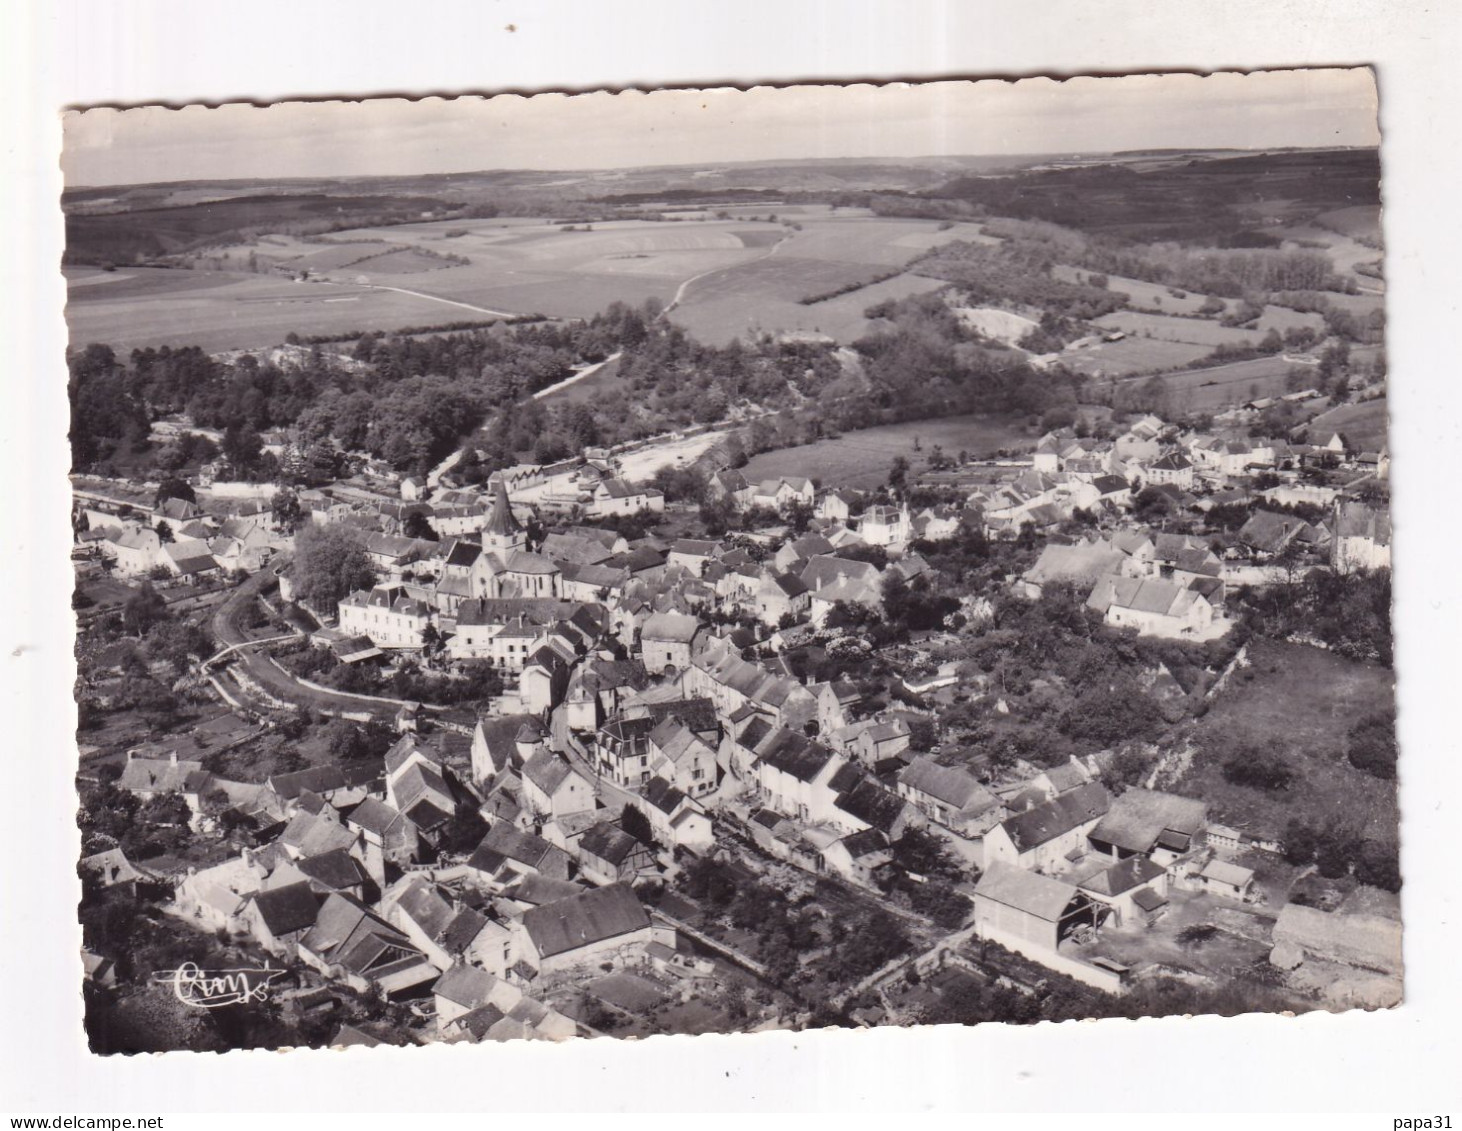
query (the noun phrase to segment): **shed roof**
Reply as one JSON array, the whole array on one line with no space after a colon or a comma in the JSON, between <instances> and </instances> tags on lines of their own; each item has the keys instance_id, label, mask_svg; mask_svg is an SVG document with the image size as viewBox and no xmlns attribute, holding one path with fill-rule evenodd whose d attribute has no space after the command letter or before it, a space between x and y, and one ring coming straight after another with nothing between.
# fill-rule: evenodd
<instances>
[{"instance_id":1,"label":"shed roof","mask_svg":"<svg viewBox=\"0 0 1462 1131\"><path fill-rule=\"evenodd\" d=\"M523 924L541 958L559 955L608 939L640 931L650 926L649 916L631 889L618 883L526 911L523 916Z\"/></svg>"},{"instance_id":2,"label":"shed roof","mask_svg":"<svg viewBox=\"0 0 1462 1131\"><path fill-rule=\"evenodd\" d=\"M1059 922L1063 913L1078 893L1075 887L1067 883L1010 865L996 862L985 872L975 890L976 897L1002 904L1049 922Z\"/></svg>"},{"instance_id":3,"label":"shed roof","mask_svg":"<svg viewBox=\"0 0 1462 1131\"><path fill-rule=\"evenodd\" d=\"M1156 846L1164 831L1172 831L1190 840L1205 826L1207 806L1201 801L1163 792L1140 789L1129 789L1116 799L1102 820L1092 831L1091 838L1130 852L1148 853Z\"/></svg>"}]
</instances>

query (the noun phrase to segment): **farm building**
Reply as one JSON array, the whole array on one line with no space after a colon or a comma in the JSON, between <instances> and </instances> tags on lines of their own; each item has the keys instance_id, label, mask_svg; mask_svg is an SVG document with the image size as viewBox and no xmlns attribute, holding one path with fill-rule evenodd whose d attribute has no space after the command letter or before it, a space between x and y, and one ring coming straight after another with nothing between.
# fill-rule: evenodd
<instances>
[{"instance_id":1,"label":"farm building","mask_svg":"<svg viewBox=\"0 0 1462 1131\"><path fill-rule=\"evenodd\" d=\"M1207 893L1237 899L1247 899L1251 892L1254 882L1254 874L1252 870L1220 859L1214 859L1207 862L1198 874L1198 879Z\"/></svg>"},{"instance_id":2,"label":"farm building","mask_svg":"<svg viewBox=\"0 0 1462 1131\"><path fill-rule=\"evenodd\" d=\"M1163 867L1201 843L1206 823L1206 807L1202 801L1157 791L1133 788L1126 791L1113 802L1110 809L1090 833L1090 842L1096 851L1118 860L1142 854Z\"/></svg>"},{"instance_id":3,"label":"farm building","mask_svg":"<svg viewBox=\"0 0 1462 1131\"><path fill-rule=\"evenodd\" d=\"M1165 869L1147 857L1131 856L1114 864L1108 864L1079 883L1077 887L1101 909L1100 914L1109 915L1113 926L1151 922L1167 905L1168 876Z\"/></svg>"},{"instance_id":4,"label":"farm building","mask_svg":"<svg viewBox=\"0 0 1462 1131\"><path fill-rule=\"evenodd\" d=\"M1055 952L1059 942L1078 926L1095 923L1091 900L1073 885L1002 863L993 863L974 890L975 928L978 936L998 942L1015 944L1013 949L1023 949L1021 944Z\"/></svg>"}]
</instances>

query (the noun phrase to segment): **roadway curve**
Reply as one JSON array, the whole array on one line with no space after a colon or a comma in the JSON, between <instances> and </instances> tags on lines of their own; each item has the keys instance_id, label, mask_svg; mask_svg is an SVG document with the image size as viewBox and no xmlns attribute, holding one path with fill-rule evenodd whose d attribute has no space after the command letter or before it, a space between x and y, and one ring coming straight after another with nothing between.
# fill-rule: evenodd
<instances>
[{"instance_id":1,"label":"roadway curve","mask_svg":"<svg viewBox=\"0 0 1462 1131\"><path fill-rule=\"evenodd\" d=\"M313 710L335 714L368 712L388 721L394 718L397 708L394 704L375 703L365 700L319 691L305 686L273 664L264 652L253 650L249 645L264 642L252 640L239 624L240 618L250 602L258 598L276 580L276 571L288 563L288 555L279 555L270 565L247 578L215 611L211 624L213 634L221 649L234 649L235 662L259 684L279 699Z\"/></svg>"}]
</instances>

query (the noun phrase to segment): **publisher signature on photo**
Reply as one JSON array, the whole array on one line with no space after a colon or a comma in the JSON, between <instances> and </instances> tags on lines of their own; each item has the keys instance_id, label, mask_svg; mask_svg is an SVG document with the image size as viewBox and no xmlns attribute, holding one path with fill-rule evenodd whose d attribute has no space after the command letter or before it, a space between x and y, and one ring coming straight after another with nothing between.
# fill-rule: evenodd
<instances>
[{"instance_id":1,"label":"publisher signature on photo","mask_svg":"<svg viewBox=\"0 0 1462 1131\"><path fill-rule=\"evenodd\" d=\"M171 985L178 1000L186 1005L206 1009L211 1009L254 1001L262 1002L267 999L270 982L285 971L266 968L246 968L223 970L205 970L192 963L185 963L175 970L155 972L154 977L156 981Z\"/></svg>"}]
</instances>

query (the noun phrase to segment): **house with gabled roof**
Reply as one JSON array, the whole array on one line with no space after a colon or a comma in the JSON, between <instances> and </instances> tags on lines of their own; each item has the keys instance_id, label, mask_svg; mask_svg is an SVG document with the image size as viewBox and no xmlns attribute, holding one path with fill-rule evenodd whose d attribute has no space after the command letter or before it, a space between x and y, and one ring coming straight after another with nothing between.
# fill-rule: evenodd
<instances>
[{"instance_id":1,"label":"house with gabled roof","mask_svg":"<svg viewBox=\"0 0 1462 1131\"><path fill-rule=\"evenodd\" d=\"M647 742L651 757L649 765L652 775L663 777L692 797L698 797L713 791L718 783L717 763L714 750L674 715L665 715L649 734Z\"/></svg>"},{"instance_id":2,"label":"house with gabled roof","mask_svg":"<svg viewBox=\"0 0 1462 1131\"><path fill-rule=\"evenodd\" d=\"M1247 900L1251 895L1255 880L1255 871L1216 857L1207 861L1197 873L1196 880L1207 893L1238 900Z\"/></svg>"},{"instance_id":3,"label":"house with gabled roof","mask_svg":"<svg viewBox=\"0 0 1462 1131\"><path fill-rule=\"evenodd\" d=\"M683 568L696 577L702 576L707 566L718 557L721 551L720 542L708 539L678 538L670 545L667 555L667 566Z\"/></svg>"},{"instance_id":4,"label":"house with gabled roof","mask_svg":"<svg viewBox=\"0 0 1462 1131\"><path fill-rule=\"evenodd\" d=\"M1154 485L1172 485L1187 490L1193 486L1194 471L1193 464L1185 454L1174 450L1147 463L1145 470L1145 477L1148 483Z\"/></svg>"},{"instance_id":5,"label":"house with gabled roof","mask_svg":"<svg viewBox=\"0 0 1462 1131\"><path fill-rule=\"evenodd\" d=\"M1102 615L1105 623L1114 627L1134 628L1141 634L1176 639L1206 634L1215 621L1213 601L1201 591L1175 582L1153 578L1132 578L1108 575L1099 579L1087 599L1086 606Z\"/></svg>"},{"instance_id":6,"label":"house with gabled roof","mask_svg":"<svg viewBox=\"0 0 1462 1131\"><path fill-rule=\"evenodd\" d=\"M1360 501L1337 501L1334 512L1330 562L1335 572L1344 574L1360 570L1391 569L1392 526L1389 507L1377 507Z\"/></svg>"},{"instance_id":7,"label":"house with gabled roof","mask_svg":"<svg viewBox=\"0 0 1462 1131\"><path fill-rule=\"evenodd\" d=\"M505 821L498 821L492 824L478 847L466 862L467 868L491 886L504 887L525 875L536 873L553 879L568 880L572 870L570 857L563 849L532 833L517 828Z\"/></svg>"},{"instance_id":8,"label":"house with gabled roof","mask_svg":"<svg viewBox=\"0 0 1462 1131\"><path fill-rule=\"evenodd\" d=\"M398 770L388 772L386 780L386 803L401 812L415 827L419 835L432 841L457 811L458 795L441 767L420 757L405 762Z\"/></svg>"},{"instance_id":9,"label":"house with gabled roof","mask_svg":"<svg viewBox=\"0 0 1462 1131\"><path fill-rule=\"evenodd\" d=\"M316 856L336 850L350 851L356 846L356 834L346 827L338 813L328 806L316 813L300 810L291 818L276 841L290 857L297 860L305 857Z\"/></svg>"},{"instance_id":10,"label":"house with gabled roof","mask_svg":"<svg viewBox=\"0 0 1462 1131\"><path fill-rule=\"evenodd\" d=\"M818 822L835 819L838 791L832 784L835 776L847 763L826 746L797 731L776 726L758 743L755 752L756 783L758 795L766 806L804 821Z\"/></svg>"},{"instance_id":11,"label":"house with gabled roof","mask_svg":"<svg viewBox=\"0 0 1462 1131\"><path fill-rule=\"evenodd\" d=\"M424 643L424 633L431 624L433 610L427 603L409 595L406 586L398 583L393 585L379 585L370 590L359 590L342 599L337 606L338 627L344 634L366 636L376 647L398 649L420 649Z\"/></svg>"},{"instance_id":12,"label":"house with gabled roof","mask_svg":"<svg viewBox=\"0 0 1462 1131\"><path fill-rule=\"evenodd\" d=\"M301 960L327 977L342 981L358 992L364 993L376 986L389 997L401 996L438 977L438 971L404 933L356 899L336 893L328 896L319 911L314 924L298 941L297 952Z\"/></svg>"},{"instance_id":13,"label":"house with gabled roof","mask_svg":"<svg viewBox=\"0 0 1462 1131\"><path fill-rule=\"evenodd\" d=\"M817 701L812 692L792 678L774 675L756 663L742 659L738 650L727 641L718 639L711 641L692 657L692 664L683 677L686 695L710 697L722 718L729 717L748 704L770 716L777 725L800 726L817 716Z\"/></svg>"},{"instance_id":14,"label":"house with gabled roof","mask_svg":"<svg viewBox=\"0 0 1462 1131\"><path fill-rule=\"evenodd\" d=\"M283 861L270 874L264 885L265 891L300 882L307 883L316 894L321 897L337 891L365 900L368 875L360 860L343 849L336 849L318 855Z\"/></svg>"},{"instance_id":15,"label":"house with gabled roof","mask_svg":"<svg viewBox=\"0 0 1462 1131\"><path fill-rule=\"evenodd\" d=\"M250 898L263 888L267 870L246 852L205 868L189 868L174 890L173 909L178 916L200 931L209 932L221 930L233 932L243 930L241 916Z\"/></svg>"},{"instance_id":16,"label":"house with gabled roof","mask_svg":"<svg viewBox=\"0 0 1462 1131\"><path fill-rule=\"evenodd\" d=\"M892 862L893 856L887 836L877 828L868 828L833 841L821 849L822 861L827 869L852 883L877 891L879 879Z\"/></svg>"},{"instance_id":17,"label":"house with gabled roof","mask_svg":"<svg viewBox=\"0 0 1462 1131\"><path fill-rule=\"evenodd\" d=\"M322 900L309 882L302 881L253 893L239 915L240 922L259 946L272 955L287 960L295 956L300 938L314 925Z\"/></svg>"},{"instance_id":18,"label":"house with gabled roof","mask_svg":"<svg viewBox=\"0 0 1462 1131\"><path fill-rule=\"evenodd\" d=\"M677 785L661 776L653 776L641 789L633 803L646 818L658 842L669 848L683 847L699 854L714 845L712 822L701 803Z\"/></svg>"},{"instance_id":19,"label":"house with gabled roof","mask_svg":"<svg viewBox=\"0 0 1462 1131\"><path fill-rule=\"evenodd\" d=\"M597 806L594 784L573 767L565 755L542 746L524 765L522 770L523 802L534 813L545 818L557 818L574 814L592 812Z\"/></svg>"},{"instance_id":20,"label":"house with gabled roof","mask_svg":"<svg viewBox=\"0 0 1462 1131\"><path fill-rule=\"evenodd\" d=\"M713 474L708 483L708 493L712 499L728 498L738 507L743 507L749 505L754 490L740 471L733 469L724 469Z\"/></svg>"},{"instance_id":21,"label":"house with gabled roof","mask_svg":"<svg viewBox=\"0 0 1462 1131\"><path fill-rule=\"evenodd\" d=\"M622 883L615 883L526 911L514 927L520 961L536 972L537 979L554 979L591 966L621 966L643 960L645 947L654 939L650 917L631 888Z\"/></svg>"},{"instance_id":22,"label":"house with gabled roof","mask_svg":"<svg viewBox=\"0 0 1462 1131\"><path fill-rule=\"evenodd\" d=\"M1259 559L1267 558L1281 553L1295 540L1303 542L1317 540L1310 524L1292 514L1256 509L1240 529L1236 537L1239 543L1250 550Z\"/></svg>"},{"instance_id":23,"label":"house with gabled roof","mask_svg":"<svg viewBox=\"0 0 1462 1131\"><path fill-rule=\"evenodd\" d=\"M810 479L798 476L783 476L763 480L752 486L748 505L783 512L797 505L811 507L815 500L815 489Z\"/></svg>"},{"instance_id":24,"label":"house with gabled roof","mask_svg":"<svg viewBox=\"0 0 1462 1131\"><path fill-rule=\"evenodd\" d=\"M197 809L195 802L208 787L210 776L202 769L202 761L178 758L176 751L171 752L166 760L137 756L130 750L117 783L117 788L131 792L143 802L165 793L178 793L189 799L190 807Z\"/></svg>"},{"instance_id":25,"label":"house with gabled roof","mask_svg":"<svg viewBox=\"0 0 1462 1131\"><path fill-rule=\"evenodd\" d=\"M618 822L606 820L594 825L577 838L575 846L581 877L597 885L633 881L640 873L654 868L655 858L652 849L624 830Z\"/></svg>"},{"instance_id":26,"label":"house with gabled roof","mask_svg":"<svg viewBox=\"0 0 1462 1131\"><path fill-rule=\"evenodd\" d=\"M991 828L984 836L984 856L987 868L996 863L1002 863L1033 871L1060 872L1067 868L1069 854L1085 852L1087 835L1107 813L1113 802L1100 782L1091 782L1011 816Z\"/></svg>"},{"instance_id":27,"label":"house with gabled roof","mask_svg":"<svg viewBox=\"0 0 1462 1131\"><path fill-rule=\"evenodd\" d=\"M150 527L126 527L118 526L111 531L101 543L101 553L104 558L113 562L118 573L130 576L146 575L159 561L162 551L162 543L157 533Z\"/></svg>"},{"instance_id":28,"label":"house with gabled roof","mask_svg":"<svg viewBox=\"0 0 1462 1131\"><path fill-rule=\"evenodd\" d=\"M398 809L377 798L367 798L345 816L345 827L358 836L359 852L368 873L380 887L384 885L385 866L387 862L401 866L415 859L418 849L417 829Z\"/></svg>"},{"instance_id":29,"label":"house with gabled roof","mask_svg":"<svg viewBox=\"0 0 1462 1131\"><path fill-rule=\"evenodd\" d=\"M1022 575L1018 590L1022 595L1032 599L1038 598L1047 585L1073 585L1087 590L1105 575L1121 575L1132 572L1127 566L1129 557L1105 538L1081 539L1075 543L1048 542L1042 549L1035 563Z\"/></svg>"},{"instance_id":30,"label":"house with gabled roof","mask_svg":"<svg viewBox=\"0 0 1462 1131\"><path fill-rule=\"evenodd\" d=\"M95 876L103 887L135 885L152 879L151 874L131 863L119 846L84 857L81 862L81 868Z\"/></svg>"},{"instance_id":31,"label":"house with gabled roof","mask_svg":"<svg viewBox=\"0 0 1462 1131\"><path fill-rule=\"evenodd\" d=\"M1106 859L1095 859L1083 873L1071 876L1081 892L1090 898L1100 919L1118 927L1135 923L1151 923L1168 903L1169 877L1166 869L1145 856L1133 856L1113 863Z\"/></svg>"},{"instance_id":32,"label":"house with gabled roof","mask_svg":"<svg viewBox=\"0 0 1462 1131\"><path fill-rule=\"evenodd\" d=\"M912 744L912 731L908 722L902 717L895 716L891 718L873 718L861 720L840 729L828 736L828 742L841 752L871 768L879 767L907 751Z\"/></svg>"},{"instance_id":33,"label":"house with gabled roof","mask_svg":"<svg viewBox=\"0 0 1462 1131\"><path fill-rule=\"evenodd\" d=\"M701 622L695 617L672 612L652 614L640 628L640 657L647 671L653 674L678 673L686 671L690 666L696 639L702 628Z\"/></svg>"},{"instance_id":34,"label":"house with gabled roof","mask_svg":"<svg viewBox=\"0 0 1462 1131\"><path fill-rule=\"evenodd\" d=\"M663 512L665 504L664 493L657 489L643 485L633 484L618 478L605 478L596 485L591 495L587 513L596 518L637 514L642 512L657 513Z\"/></svg>"},{"instance_id":35,"label":"house with gabled roof","mask_svg":"<svg viewBox=\"0 0 1462 1131\"><path fill-rule=\"evenodd\" d=\"M444 1033L476 1011L494 1010L495 1020L503 1017L523 999L522 991L505 980L475 966L458 962L446 969L432 986L438 1030Z\"/></svg>"},{"instance_id":36,"label":"house with gabled roof","mask_svg":"<svg viewBox=\"0 0 1462 1131\"><path fill-rule=\"evenodd\" d=\"M910 828L925 826L925 818L918 810L895 792L886 788L870 777L861 776L855 784L840 791L835 798L833 822L853 832L869 828L876 829L885 835L890 842L897 840Z\"/></svg>"},{"instance_id":37,"label":"house with gabled roof","mask_svg":"<svg viewBox=\"0 0 1462 1131\"><path fill-rule=\"evenodd\" d=\"M659 724L649 713L632 709L608 720L599 730L596 737L595 756L597 771L622 787L630 788L646 782L651 775L649 737Z\"/></svg>"},{"instance_id":38,"label":"house with gabled roof","mask_svg":"<svg viewBox=\"0 0 1462 1131\"><path fill-rule=\"evenodd\" d=\"M808 586L794 573L776 573L768 571L763 573L755 598L756 614L764 624L775 627L788 618L797 619L809 613L811 602L811 592Z\"/></svg>"},{"instance_id":39,"label":"house with gabled roof","mask_svg":"<svg viewBox=\"0 0 1462 1131\"><path fill-rule=\"evenodd\" d=\"M897 775L897 792L923 813L932 822L952 835L945 838L960 857L978 865L984 863L983 837L1007 815L1000 798L963 766L942 766L929 755L919 754Z\"/></svg>"}]
</instances>

